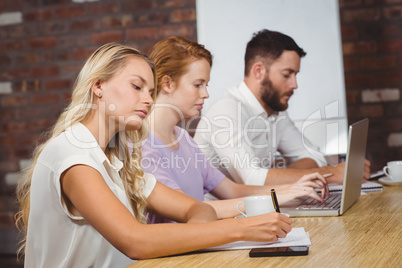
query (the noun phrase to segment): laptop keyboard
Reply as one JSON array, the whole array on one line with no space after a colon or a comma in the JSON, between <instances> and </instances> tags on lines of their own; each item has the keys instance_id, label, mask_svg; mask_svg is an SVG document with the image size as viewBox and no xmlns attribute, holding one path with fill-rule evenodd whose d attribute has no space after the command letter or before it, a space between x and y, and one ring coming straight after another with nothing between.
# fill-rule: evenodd
<instances>
[{"instance_id":1,"label":"laptop keyboard","mask_svg":"<svg viewBox=\"0 0 402 268\"><path fill-rule=\"evenodd\" d=\"M341 201L341 194L332 194L322 202L320 202L312 198L307 199L297 207L295 208L299 210L318 209L335 209L339 208Z\"/></svg>"}]
</instances>

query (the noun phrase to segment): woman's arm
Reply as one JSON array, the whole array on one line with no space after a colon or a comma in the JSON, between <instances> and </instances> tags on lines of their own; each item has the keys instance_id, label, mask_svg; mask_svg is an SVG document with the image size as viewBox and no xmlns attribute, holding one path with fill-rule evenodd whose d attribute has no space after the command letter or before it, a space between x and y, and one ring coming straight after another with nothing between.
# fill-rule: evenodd
<instances>
[{"instance_id":1,"label":"woman's arm","mask_svg":"<svg viewBox=\"0 0 402 268\"><path fill-rule=\"evenodd\" d=\"M252 241L276 241L277 237L284 237L291 229L291 219L279 213L273 213L241 219L233 219L193 224L140 224L135 218L113 193L107 185L98 171L88 166L76 165L67 170L63 175L61 179L63 193L70 203L71 211L76 215L81 215L103 236L114 246L129 257L135 259L143 259L182 253L241 240ZM166 203L174 204L179 193L173 194L170 190L157 186L148 198L148 207L153 211L160 211L166 207ZM176 219L192 218L191 215L184 216L180 215ZM176 214L174 209L169 209L168 214ZM180 207L178 214L183 212ZM192 211L189 207L188 211Z\"/></svg>"},{"instance_id":2,"label":"woman's arm","mask_svg":"<svg viewBox=\"0 0 402 268\"><path fill-rule=\"evenodd\" d=\"M183 193L181 190L177 191L170 188L161 183L157 182L155 187L148 199L148 211L166 218L179 222L196 223L207 222L217 220L217 216L215 211L212 207L189 196ZM156 206L153 204L159 204Z\"/></svg>"},{"instance_id":3,"label":"woman's arm","mask_svg":"<svg viewBox=\"0 0 402 268\"><path fill-rule=\"evenodd\" d=\"M254 186L250 185L238 184L226 178L216 187L211 192L215 197L225 200L207 201L205 202L211 206L216 210L218 218L224 218L233 217L239 215L236 205L239 202L243 201L243 197L254 195L270 195L270 190L275 188L278 198L278 202L281 204L298 197L306 195L316 199L322 201L328 193L326 179L328 176L323 176L318 173L313 173L301 177L297 182L290 184L272 185ZM320 197L314 189L322 189L322 194Z\"/></svg>"}]
</instances>

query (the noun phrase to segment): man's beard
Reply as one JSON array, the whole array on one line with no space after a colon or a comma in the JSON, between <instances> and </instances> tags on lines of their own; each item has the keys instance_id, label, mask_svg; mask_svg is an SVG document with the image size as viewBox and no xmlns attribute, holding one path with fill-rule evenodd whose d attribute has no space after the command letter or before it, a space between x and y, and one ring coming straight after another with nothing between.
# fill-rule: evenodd
<instances>
[{"instance_id":1,"label":"man's beard","mask_svg":"<svg viewBox=\"0 0 402 268\"><path fill-rule=\"evenodd\" d=\"M262 96L261 97L262 101L271 109L276 112L285 111L288 107L288 103L281 103L280 100L281 96L279 95L279 91L274 87L271 80L267 77L265 77L263 81L261 83ZM288 94L290 94L290 97L293 93L294 92Z\"/></svg>"}]
</instances>

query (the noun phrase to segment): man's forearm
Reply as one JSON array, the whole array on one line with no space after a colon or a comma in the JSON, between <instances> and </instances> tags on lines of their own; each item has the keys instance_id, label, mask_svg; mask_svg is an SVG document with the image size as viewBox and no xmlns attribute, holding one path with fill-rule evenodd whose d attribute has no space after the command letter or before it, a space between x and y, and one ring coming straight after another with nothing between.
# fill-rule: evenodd
<instances>
[{"instance_id":1,"label":"man's forearm","mask_svg":"<svg viewBox=\"0 0 402 268\"><path fill-rule=\"evenodd\" d=\"M304 158L296 161L289 165L288 168L293 169L306 169L317 168L319 167L317 163L313 159L309 158Z\"/></svg>"}]
</instances>

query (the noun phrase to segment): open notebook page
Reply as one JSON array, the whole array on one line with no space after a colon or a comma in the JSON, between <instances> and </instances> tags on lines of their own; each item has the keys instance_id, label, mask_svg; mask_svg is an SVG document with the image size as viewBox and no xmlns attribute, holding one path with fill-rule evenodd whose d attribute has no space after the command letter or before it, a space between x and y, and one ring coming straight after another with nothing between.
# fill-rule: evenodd
<instances>
[{"instance_id":1,"label":"open notebook page","mask_svg":"<svg viewBox=\"0 0 402 268\"><path fill-rule=\"evenodd\" d=\"M200 251L213 251L234 250L256 248L279 247L298 246L311 246L311 242L308 234L303 227L299 228L294 228L287 234L286 238L280 238L275 242L263 242L243 241L239 241L214 247L207 248Z\"/></svg>"}]
</instances>

